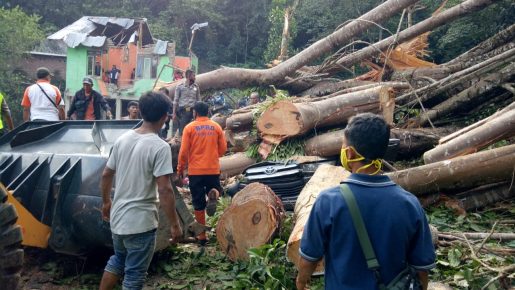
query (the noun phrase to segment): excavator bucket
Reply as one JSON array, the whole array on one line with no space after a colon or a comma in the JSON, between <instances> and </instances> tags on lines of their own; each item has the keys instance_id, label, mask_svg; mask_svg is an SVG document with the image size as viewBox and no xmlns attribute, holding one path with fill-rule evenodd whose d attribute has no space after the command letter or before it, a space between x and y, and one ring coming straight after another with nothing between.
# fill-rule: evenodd
<instances>
[{"instance_id":1,"label":"excavator bucket","mask_svg":"<svg viewBox=\"0 0 515 290\"><path fill-rule=\"evenodd\" d=\"M27 122L0 138L0 181L7 188L9 201L15 206L19 216L18 224L22 227L24 244L44 248L48 246L57 252L75 255L79 255L100 247L113 247L109 223L104 221L101 216L102 201L100 189L101 175L115 140L125 132L139 125L139 121L124 120L122 121L81 121ZM167 248L170 228L164 215L160 210L160 222L156 249ZM186 210L178 211L182 221L190 223L193 219L191 213ZM182 201L181 196L175 196Z\"/></svg>"}]
</instances>

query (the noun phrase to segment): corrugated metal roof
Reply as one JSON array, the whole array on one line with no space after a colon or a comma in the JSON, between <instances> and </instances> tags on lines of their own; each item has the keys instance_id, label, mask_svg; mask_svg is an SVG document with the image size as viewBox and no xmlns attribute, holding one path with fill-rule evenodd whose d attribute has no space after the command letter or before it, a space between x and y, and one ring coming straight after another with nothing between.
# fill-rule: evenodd
<instances>
[{"instance_id":1,"label":"corrugated metal roof","mask_svg":"<svg viewBox=\"0 0 515 290\"><path fill-rule=\"evenodd\" d=\"M167 47L168 41L158 40L157 41L155 45L153 53L159 55L165 55L167 52Z\"/></svg>"},{"instance_id":2,"label":"corrugated metal roof","mask_svg":"<svg viewBox=\"0 0 515 290\"><path fill-rule=\"evenodd\" d=\"M104 45L107 38L111 38L116 45L122 45L127 43L133 34L139 30L139 23L143 23L143 45L154 43L145 19L120 18L108 17L85 16L48 37L48 39L55 40L63 40L68 46L73 48L79 45L83 45L89 47L100 47ZM127 37L123 36L127 33Z\"/></svg>"}]
</instances>

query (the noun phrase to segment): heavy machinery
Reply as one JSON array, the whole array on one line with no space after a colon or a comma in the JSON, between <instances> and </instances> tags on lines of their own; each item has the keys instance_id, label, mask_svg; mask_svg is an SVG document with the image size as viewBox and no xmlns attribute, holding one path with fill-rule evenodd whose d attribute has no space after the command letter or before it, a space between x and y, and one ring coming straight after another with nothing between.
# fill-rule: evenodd
<instances>
[{"instance_id":1,"label":"heavy machinery","mask_svg":"<svg viewBox=\"0 0 515 290\"><path fill-rule=\"evenodd\" d=\"M35 247L50 248L56 252L74 255L81 255L100 247L113 247L109 223L102 220L101 213L102 202L100 188L101 175L112 147L116 139L125 132L139 125L139 121L124 120L122 121L70 121L48 122L27 122L0 138L0 189L0 282L14 281L23 259L23 251L20 255L19 244ZM193 236L201 230L174 186L178 213L186 236ZM160 221L156 246L157 250L166 248L170 237L168 221L160 210Z\"/></svg>"}]
</instances>

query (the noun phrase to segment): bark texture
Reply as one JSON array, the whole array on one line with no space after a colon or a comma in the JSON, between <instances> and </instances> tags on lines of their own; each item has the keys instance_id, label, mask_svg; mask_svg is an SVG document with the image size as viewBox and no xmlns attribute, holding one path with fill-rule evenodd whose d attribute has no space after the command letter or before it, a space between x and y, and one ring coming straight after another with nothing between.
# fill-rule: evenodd
<instances>
[{"instance_id":1,"label":"bark texture","mask_svg":"<svg viewBox=\"0 0 515 290\"><path fill-rule=\"evenodd\" d=\"M408 191L418 196L448 190L456 190L470 188L486 184L490 184L512 180L515 173L515 144L503 147L476 153L430 164L394 172L386 174L395 182Z\"/></svg>"},{"instance_id":2,"label":"bark texture","mask_svg":"<svg viewBox=\"0 0 515 290\"><path fill-rule=\"evenodd\" d=\"M241 88L253 86L259 86L280 85L285 81L286 77L292 75L299 69L326 54L336 50L356 37L372 27L375 27L375 23L380 23L387 20L405 8L417 2L419 0L388 0L360 17L348 23L326 37L314 43L304 50L273 68L261 70L224 67L207 73L198 75L196 81L202 90L237 88ZM172 99L177 84L171 84L165 85L171 93Z\"/></svg>"},{"instance_id":3,"label":"bark texture","mask_svg":"<svg viewBox=\"0 0 515 290\"><path fill-rule=\"evenodd\" d=\"M484 148L500 140L515 136L515 110L511 110L503 114L468 132L459 136L424 153L424 162L427 164L436 162L472 153Z\"/></svg>"},{"instance_id":4,"label":"bark texture","mask_svg":"<svg viewBox=\"0 0 515 290\"><path fill-rule=\"evenodd\" d=\"M439 137L427 130L417 129L408 130L404 129L392 129L391 132L390 137L400 139L400 144L397 153L397 157L401 159L415 158L420 157L423 153L432 148L437 144ZM306 141L305 150L305 154L310 155L326 157L339 155L344 137L344 129L336 131L325 133L309 139Z\"/></svg>"},{"instance_id":5,"label":"bark texture","mask_svg":"<svg viewBox=\"0 0 515 290\"><path fill-rule=\"evenodd\" d=\"M271 138L268 136L273 136L272 140L282 140L292 137L302 135L315 128L346 123L349 118L361 112L369 112L378 113L380 110L380 103L381 95L390 100L394 98L394 93L391 88L383 87L379 87L353 93L347 94L316 102L306 103L294 103L286 101L281 101L268 108L260 117L257 123L257 127L262 136L265 141Z\"/></svg>"},{"instance_id":6,"label":"bark texture","mask_svg":"<svg viewBox=\"0 0 515 290\"><path fill-rule=\"evenodd\" d=\"M515 63L512 63L498 72L489 74L473 85L465 90L430 109L424 112L417 118L413 121L412 126L418 126L427 124L431 120L435 120L440 117L447 115L459 109L464 109L472 103L477 102L480 96L498 87L503 83L511 81L515 75Z\"/></svg>"},{"instance_id":7,"label":"bark texture","mask_svg":"<svg viewBox=\"0 0 515 290\"><path fill-rule=\"evenodd\" d=\"M402 31L397 35L393 35L368 47L343 57L338 60L336 64L341 67L349 67L371 57L378 55L382 51L386 51L392 44L405 42L424 33L432 30L440 26L448 23L456 19L464 16L472 12L478 11L496 2L496 0L468 0L466 1L435 15L408 28Z\"/></svg>"},{"instance_id":8,"label":"bark texture","mask_svg":"<svg viewBox=\"0 0 515 290\"><path fill-rule=\"evenodd\" d=\"M221 173L220 175L221 179L226 179L240 174L249 166L256 163L255 159L247 157L245 153L238 153L222 157L218 160L220 161Z\"/></svg>"}]
</instances>

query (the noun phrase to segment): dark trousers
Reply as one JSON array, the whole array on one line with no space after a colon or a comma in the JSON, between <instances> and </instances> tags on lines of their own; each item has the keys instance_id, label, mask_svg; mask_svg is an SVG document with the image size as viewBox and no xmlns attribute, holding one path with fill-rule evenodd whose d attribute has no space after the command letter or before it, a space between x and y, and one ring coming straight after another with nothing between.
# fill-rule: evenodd
<instances>
[{"instance_id":1,"label":"dark trousers","mask_svg":"<svg viewBox=\"0 0 515 290\"><path fill-rule=\"evenodd\" d=\"M183 107L182 108L180 107L177 112L179 131L179 135L182 136L184 127L188 124L193 120L193 115L192 108L189 108L189 110Z\"/></svg>"},{"instance_id":2,"label":"dark trousers","mask_svg":"<svg viewBox=\"0 0 515 290\"><path fill-rule=\"evenodd\" d=\"M189 185L192 196L192 201L194 209L200 211L205 209L207 204L206 199L207 193L213 188L217 189L222 196L223 190L220 183L220 175L189 175Z\"/></svg>"}]
</instances>

